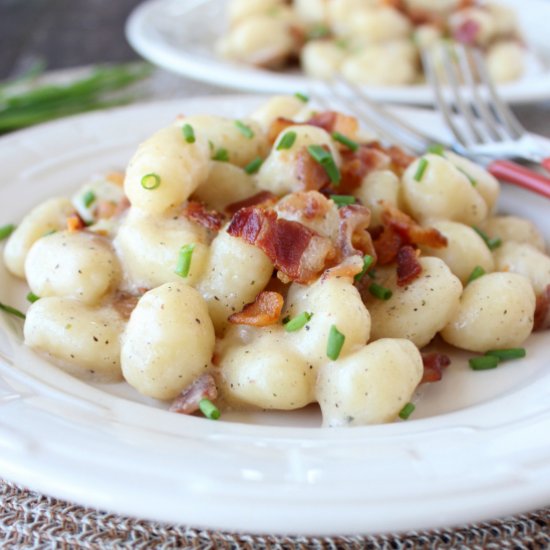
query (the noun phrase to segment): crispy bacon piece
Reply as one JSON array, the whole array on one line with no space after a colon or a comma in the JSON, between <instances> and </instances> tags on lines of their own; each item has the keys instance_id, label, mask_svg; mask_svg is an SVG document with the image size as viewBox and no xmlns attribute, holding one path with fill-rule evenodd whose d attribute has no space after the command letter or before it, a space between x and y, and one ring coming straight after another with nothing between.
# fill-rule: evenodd
<instances>
[{"instance_id":1,"label":"crispy bacon piece","mask_svg":"<svg viewBox=\"0 0 550 550\"><path fill-rule=\"evenodd\" d=\"M260 206L264 207L274 205L278 201L278 197L270 191L262 191L245 199L237 202L232 203L226 206L225 210L228 214L232 215L239 210L243 208L254 206Z\"/></svg>"},{"instance_id":2,"label":"crispy bacon piece","mask_svg":"<svg viewBox=\"0 0 550 550\"><path fill-rule=\"evenodd\" d=\"M189 415L199 410L199 402L203 399L215 400L219 396L214 378L209 374L204 374L198 378L190 385L182 391L180 395L174 400L169 409L172 412Z\"/></svg>"},{"instance_id":3,"label":"crispy bacon piece","mask_svg":"<svg viewBox=\"0 0 550 550\"><path fill-rule=\"evenodd\" d=\"M349 137L354 137L357 133L359 126L358 122L356 118L333 111L324 111L313 115L305 124L315 126L323 129L329 133L338 132Z\"/></svg>"},{"instance_id":4,"label":"crispy bacon piece","mask_svg":"<svg viewBox=\"0 0 550 550\"><path fill-rule=\"evenodd\" d=\"M122 187L124 183L124 180L125 176L124 172L109 172L106 176L107 181L113 183Z\"/></svg>"},{"instance_id":5,"label":"crispy bacon piece","mask_svg":"<svg viewBox=\"0 0 550 550\"><path fill-rule=\"evenodd\" d=\"M277 204L276 209L279 214L286 218L294 219L306 225L310 221L324 221L334 205L323 195L316 191L310 191L308 192L297 192L289 194L282 198Z\"/></svg>"},{"instance_id":6,"label":"crispy bacon piece","mask_svg":"<svg viewBox=\"0 0 550 550\"><path fill-rule=\"evenodd\" d=\"M418 260L417 251L410 245L402 246L397 253L397 286L405 286L421 275L422 271L422 267Z\"/></svg>"},{"instance_id":7,"label":"crispy bacon piece","mask_svg":"<svg viewBox=\"0 0 550 550\"><path fill-rule=\"evenodd\" d=\"M376 252L377 263L381 265L387 265L393 263L397 256L399 250L403 244L403 238L390 226L382 226L376 231L372 231L373 239L373 245Z\"/></svg>"},{"instance_id":8,"label":"crispy bacon piece","mask_svg":"<svg viewBox=\"0 0 550 550\"><path fill-rule=\"evenodd\" d=\"M423 375L420 383L435 382L440 381L442 378L444 368L450 365L451 361L447 355L435 352L430 353L421 353L424 367Z\"/></svg>"},{"instance_id":9,"label":"crispy bacon piece","mask_svg":"<svg viewBox=\"0 0 550 550\"><path fill-rule=\"evenodd\" d=\"M197 201L189 201L182 211L182 214L189 219L211 231L218 231L222 226L224 219L224 215L214 210L208 211L204 205Z\"/></svg>"},{"instance_id":10,"label":"crispy bacon piece","mask_svg":"<svg viewBox=\"0 0 550 550\"><path fill-rule=\"evenodd\" d=\"M66 221L67 223L67 230L70 232L74 232L82 230L86 227L86 225L82 218L76 213L68 217Z\"/></svg>"},{"instance_id":11,"label":"crispy bacon piece","mask_svg":"<svg viewBox=\"0 0 550 550\"><path fill-rule=\"evenodd\" d=\"M295 172L298 180L301 182L303 190L317 190L329 186L331 182L330 178L323 166L314 159L308 152L306 147L304 147L298 151Z\"/></svg>"},{"instance_id":12,"label":"crispy bacon piece","mask_svg":"<svg viewBox=\"0 0 550 550\"><path fill-rule=\"evenodd\" d=\"M364 263L362 257L358 255L354 255L346 258L339 264L326 270L322 276L322 281L332 278L347 278L351 279L362 271Z\"/></svg>"},{"instance_id":13,"label":"crispy bacon piece","mask_svg":"<svg viewBox=\"0 0 550 550\"><path fill-rule=\"evenodd\" d=\"M286 277L291 280L302 283L310 282L324 269L327 262L335 256L334 246L329 239L320 236L310 229L297 222L277 218L277 214L272 210L266 210L256 207L250 207L242 209L235 213L228 228L228 234L235 237L240 237L247 242L256 246L265 252L278 270Z\"/></svg>"},{"instance_id":14,"label":"crispy bacon piece","mask_svg":"<svg viewBox=\"0 0 550 550\"><path fill-rule=\"evenodd\" d=\"M341 181L337 192L342 193L349 192L359 187L364 177L369 173L376 170L382 170L388 168L390 164L390 157L377 147L372 147L369 145L361 145L358 150L354 152L349 149L345 149L341 151L342 164L340 169L341 173Z\"/></svg>"},{"instance_id":15,"label":"crispy bacon piece","mask_svg":"<svg viewBox=\"0 0 550 550\"><path fill-rule=\"evenodd\" d=\"M287 128L294 125L299 124L292 120L282 117L277 117L271 124L268 130L267 135L268 143L272 144L276 141L277 137Z\"/></svg>"},{"instance_id":16,"label":"crispy bacon piece","mask_svg":"<svg viewBox=\"0 0 550 550\"><path fill-rule=\"evenodd\" d=\"M342 207L338 211L340 219L337 246L340 260L353 255L362 255L369 254L376 258L376 254L371 237L367 230L370 220L370 211L367 207L360 205L355 204Z\"/></svg>"},{"instance_id":17,"label":"crispy bacon piece","mask_svg":"<svg viewBox=\"0 0 550 550\"><path fill-rule=\"evenodd\" d=\"M550 325L550 285L548 285L541 294L536 297L536 305L534 317L534 326L533 330L537 331L547 329Z\"/></svg>"},{"instance_id":18,"label":"crispy bacon piece","mask_svg":"<svg viewBox=\"0 0 550 550\"><path fill-rule=\"evenodd\" d=\"M242 310L229 316L228 321L234 324L241 324L259 327L269 326L277 323L280 317L284 302L283 296L277 292L267 291L262 291L257 296L254 302L245 305Z\"/></svg>"}]
</instances>

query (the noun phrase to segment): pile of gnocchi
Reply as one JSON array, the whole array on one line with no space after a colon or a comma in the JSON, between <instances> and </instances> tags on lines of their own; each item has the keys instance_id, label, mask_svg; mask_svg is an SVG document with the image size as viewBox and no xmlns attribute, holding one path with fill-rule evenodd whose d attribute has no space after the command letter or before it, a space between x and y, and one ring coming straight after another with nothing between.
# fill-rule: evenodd
<instances>
[{"instance_id":1,"label":"pile of gnocchi","mask_svg":"<svg viewBox=\"0 0 550 550\"><path fill-rule=\"evenodd\" d=\"M355 118L338 112L314 112L304 96L275 96L246 118L235 120L213 115L178 116L172 125L160 130L140 145L123 173L109 173L91 178L71 197L54 197L32 209L11 233L2 250L8 272L28 282L30 303L24 323L25 344L70 372L104 381L124 380L142 394L166 402L173 411L188 414L200 411L214 419L227 410L294 410L318 402L325 426L356 426L390 422L410 415L418 385L438 381L450 359L441 353L427 353L426 346L436 338L471 353L475 361L516 352L534 329L546 328L550 299L550 258L545 254L543 237L529 220L494 213L500 184L481 167L436 145L419 159L373 139Z\"/></svg>"},{"instance_id":2,"label":"pile of gnocchi","mask_svg":"<svg viewBox=\"0 0 550 550\"><path fill-rule=\"evenodd\" d=\"M418 51L438 47L443 41L453 40L481 48L485 53L489 73L495 82L505 82L519 79L524 71L525 53L514 12L503 5L475 0L295 0L231 0L228 4L228 29L217 45L218 53L225 58L257 67L280 69L293 66L298 62L305 74L319 79L330 79L339 73L355 84L388 86L414 84L423 80Z\"/></svg>"}]
</instances>

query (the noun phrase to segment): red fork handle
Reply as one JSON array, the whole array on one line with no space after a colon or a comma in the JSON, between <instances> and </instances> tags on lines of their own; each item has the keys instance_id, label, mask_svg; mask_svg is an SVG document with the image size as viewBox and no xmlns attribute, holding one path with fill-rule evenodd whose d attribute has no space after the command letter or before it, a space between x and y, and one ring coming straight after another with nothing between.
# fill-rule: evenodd
<instances>
[{"instance_id":1,"label":"red fork handle","mask_svg":"<svg viewBox=\"0 0 550 550\"><path fill-rule=\"evenodd\" d=\"M546 171L550 172L550 157L547 157L542 160L541 164L545 169Z\"/></svg>"},{"instance_id":2,"label":"red fork handle","mask_svg":"<svg viewBox=\"0 0 550 550\"><path fill-rule=\"evenodd\" d=\"M525 167L510 161L498 160L491 163L488 168L489 172L498 179L519 186L543 196L550 198L550 178ZM548 165L547 169L550 168L550 159L545 159Z\"/></svg>"}]
</instances>

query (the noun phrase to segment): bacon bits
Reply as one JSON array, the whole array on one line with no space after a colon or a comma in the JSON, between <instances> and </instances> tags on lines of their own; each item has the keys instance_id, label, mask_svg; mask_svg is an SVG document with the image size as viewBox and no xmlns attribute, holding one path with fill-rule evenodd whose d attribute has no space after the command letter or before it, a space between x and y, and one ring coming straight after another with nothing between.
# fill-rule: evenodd
<instances>
[{"instance_id":1,"label":"bacon bits","mask_svg":"<svg viewBox=\"0 0 550 550\"><path fill-rule=\"evenodd\" d=\"M541 294L536 297L536 306L534 316L534 326L533 330L537 331L546 329L550 327L550 285L548 285Z\"/></svg>"},{"instance_id":2,"label":"bacon bits","mask_svg":"<svg viewBox=\"0 0 550 550\"><path fill-rule=\"evenodd\" d=\"M365 145L361 145L358 150L354 152L348 149L341 150L342 163L340 168L341 174L341 181L338 189L338 193L347 193L359 187L364 177L369 173L376 170L382 170L390 167L390 158L376 146Z\"/></svg>"},{"instance_id":3,"label":"bacon bits","mask_svg":"<svg viewBox=\"0 0 550 550\"><path fill-rule=\"evenodd\" d=\"M400 248L397 254L397 286L405 286L410 283L422 274L422 267L418 260L417 251L411 246L407 245Z\"/></svg>"},{"instance_id":4,"label":"bacon bits","mask_svg":"<svg viewBox=\"0 0 550 550\"><path fill-rule=\"evenodd\" d=\"M262 327L269 326L277 323L280 317L284 302L283 296L277 292L269 291L262 291L257 296L254 302L245 305L242 310L229 316L228 321L234 324L242 324L251 326Z\"/></svg>"},{"instance_id":5,"label":"bacon bits","mask_svg":"<svg viewBox=\"0 0 550 550\"><path fill-rule=\"evenodd\" d=\"M451 361L447 355L435 352L430 353L421 353L424 367L423 377L419 383L430 383L440 381L442 378L444 368L450 365Z\"/></svg>"},{"instance_id":6,"label":"bacon bits","mask_svg":"<svg viewBox=\"0 0 550 550\"><path fill-rule=\"evenodd\" d=\"M67 223L67 230L70 232L74 232L82 230L86 227L85 223L79 215L75 213L68 217L66 221Z\"/></svg>"},{"instance_id":7,"label":"bacon bits","mask_svg":"<svg viewBox=\"0 0 550 550\"><path fill-rule=\"evenodd\" d=\"M208 211L202 203L195 201L189 201L183 210L182 214L189 219L211 231L218 231L221 227L224 220L224 215L214 210Z\"/></svg>"},{"instance_id":8,"label":"bacon bits","mask_svg":"<svg viewBox=\"0 0 550 550\"><path fill-rule=\"evenodd\" d=\"M265 207L273 205L277 203L278 199L276 195L269 191L262 191L243 200L233 203L229 204L225 209L228 214L232 215L239 210L243 208L254 206L260 206Z\"/></svg>"},{"instance_id":9,"label":"bacon bits","mask_svg":"<svg viewBox=\"0 0 550 550\"><path fill-rule=\"evenodd\" d=\"M301 183L302 189L306 191L313 190L318 190L330 186L331 182L330 178L324 167L311 156L306 147L302 147L297 154L297 160L295 170L296 177ZM324 148L328 151L328 148Z\"/></svg>"},{"instance_id":10,"label":"bacon bits","mask_svg":"<svg viewBox=\"0 0 550 550\"><path fill-rule=\"evenodd\" d=\"M209 374L204 374L197 379L189 386L174 400L169 409L172 412L189 415L199 411L199 404L202 399L216 400L218 393L214 378Z\"/></svg>"},{"instance_id":11,"label":"bacon bits","mask_svg":"<svg viewBox=\"0 0 550 550\"><path fill-rule=\"evenodd\" d=\"M339 253L339 258L342 259L352 255L362 255L369 254L376 258L375 251L370 234L366 231L370 221L370 212L367 207L355 204L341 207L338 212L340 217L337 248Z\"/></svg>"}]
</instances>

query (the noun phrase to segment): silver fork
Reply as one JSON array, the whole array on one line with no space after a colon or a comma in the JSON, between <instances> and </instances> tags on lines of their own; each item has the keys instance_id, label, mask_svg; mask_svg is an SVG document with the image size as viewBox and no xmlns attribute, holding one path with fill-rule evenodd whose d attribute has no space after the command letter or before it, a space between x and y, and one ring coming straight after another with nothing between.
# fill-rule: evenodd
<instances>
[{"instance_id":1,"label":"silver fork","mask_svg":"<svg viewBox=\"0 0 550 550\"><path fill-rule=\"evenodd\" d=\"M452 44L444 43L435 48L422 51L422 59L425 75L432 88L437 105L448 127L454 136L453 149L460 154L485 156L489 158L512 159L528 161L550 167L550 140L530 133L524 128L512 111L500 97L490 76L482 54L478 49L468 48L461 44ZM442 71L437 70L435 59L436 55L441 64Z\"/></svg>"}]
</instances>

